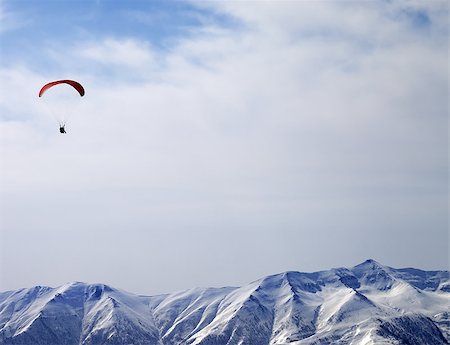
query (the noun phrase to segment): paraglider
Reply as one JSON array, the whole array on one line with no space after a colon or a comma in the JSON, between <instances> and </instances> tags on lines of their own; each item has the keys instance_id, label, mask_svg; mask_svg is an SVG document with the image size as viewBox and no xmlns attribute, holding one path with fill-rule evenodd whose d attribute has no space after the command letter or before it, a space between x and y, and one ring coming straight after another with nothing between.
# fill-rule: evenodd
<instances>
[{"instance_id":1,"label":"paraglider","mask_svg":"<svg viewBox=\"0 0 450 345\"><path fill-rule=\"evenodd\" d=\"M42 87L39 92L39 97L42 97L47 91L48 90L58 85L63 85L65 84L70 86L81 96L79 97L83 97L85 93L84 87L78 82L73 80L59 80L57 81L49 82ZM63 113L62 118L62 119L59 120L60 126L59 130L61 134L65 134L66 132L65 127L66 123L66 119Z\"/></svg>"}]
</instances>

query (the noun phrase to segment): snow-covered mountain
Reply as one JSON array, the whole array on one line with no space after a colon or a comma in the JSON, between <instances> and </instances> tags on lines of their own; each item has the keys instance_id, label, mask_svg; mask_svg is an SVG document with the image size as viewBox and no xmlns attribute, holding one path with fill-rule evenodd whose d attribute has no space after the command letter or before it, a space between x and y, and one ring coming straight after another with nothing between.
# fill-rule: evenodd
<instances>
[{"instance_id":1,"label":"snow-covered mountain","mask_svg":"<svg viewBox=\"0 0 450 345\"><path fill-rule=\"evenodd\" d=\"M139 344L172 345L178 344L201 345L343 344L354 345L387 344L448 344L450 340L450 287L448 271L424 271L412 268L395 269L368 260L352 268L339 268L314 273L286 272L266 277L239 288L198 288L177 293L155 296L140 296L101 284L72 283L56 288L38 286L32 288L0 293L0 345L50 345Z\"/></svg>"}]
</instances>

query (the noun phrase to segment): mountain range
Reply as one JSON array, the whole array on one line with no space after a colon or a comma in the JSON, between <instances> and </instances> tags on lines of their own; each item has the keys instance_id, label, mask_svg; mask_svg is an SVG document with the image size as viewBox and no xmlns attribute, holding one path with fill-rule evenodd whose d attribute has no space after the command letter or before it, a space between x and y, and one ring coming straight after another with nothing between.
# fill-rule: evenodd
<instances>
[{"instance_id":1,"label":"mountain range","mask_svg":"<svg viewBox=\"0 0 450 345\"><path fill-rule=\"evenodd\" d=\"M450 344L450 284L448 271L426 271L412 268L394 269L370 259L356 266L309 273L290 271L265 277L242 287L198 288L175 293L152 296L137 295L102 284L71 283L56 288L38 286L0 293L0 344L9 345L179 345L273 345L277 344L304 345L334 344L339 345L403 344L418 345Z\"/></svg>"}]
</instances>

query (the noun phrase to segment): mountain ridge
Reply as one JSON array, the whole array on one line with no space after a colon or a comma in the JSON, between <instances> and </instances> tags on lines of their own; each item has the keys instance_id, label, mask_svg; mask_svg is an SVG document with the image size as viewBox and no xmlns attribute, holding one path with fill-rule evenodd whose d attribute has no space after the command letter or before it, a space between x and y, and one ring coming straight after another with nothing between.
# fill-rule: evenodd
<instances>
[{"instance_id":1,"label":"mountain ridge","mask_svg":"<svg viewBox=\"0 0 450 345\"><path fill-rule=\"evenodd\" d=\"M92 284L73 282L55 288L38 286L0 293L0 344L9 345L47 344L90 345L98 344L213 345L337 344L344 345L397 344L448 344L450 333L450 295L448 271L426 271L413 268L396 269L369 259L358 265L348 268L342 267L316 272L287 271L261 278L241 287L197 288L152 296L138 295L100 283Z\"/></svg>"}]
</instances>

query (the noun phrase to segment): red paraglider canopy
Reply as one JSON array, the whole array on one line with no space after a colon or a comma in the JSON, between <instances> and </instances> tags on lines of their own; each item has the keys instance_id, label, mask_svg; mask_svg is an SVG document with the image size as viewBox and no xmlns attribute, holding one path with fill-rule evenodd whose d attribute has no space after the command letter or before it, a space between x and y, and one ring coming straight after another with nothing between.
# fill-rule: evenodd
<instances>
[{"instance_id":1,"label":"red paraglider canopy","mask_svg":"<svg viewBox=\"0 0 450 345\"><path fill-rule=\"evenodd\" d=\"M82 85L79 83L75 81L71 80L58 80L60 81L55 81L45 84L41 89L39 93L39 97L41 97L46 91L47 90L52 87L59 84L66 84L70 85L77 90L80 95L80 96L84 96L85 92L85 91Z\"/></svg>"}]
</instances>

